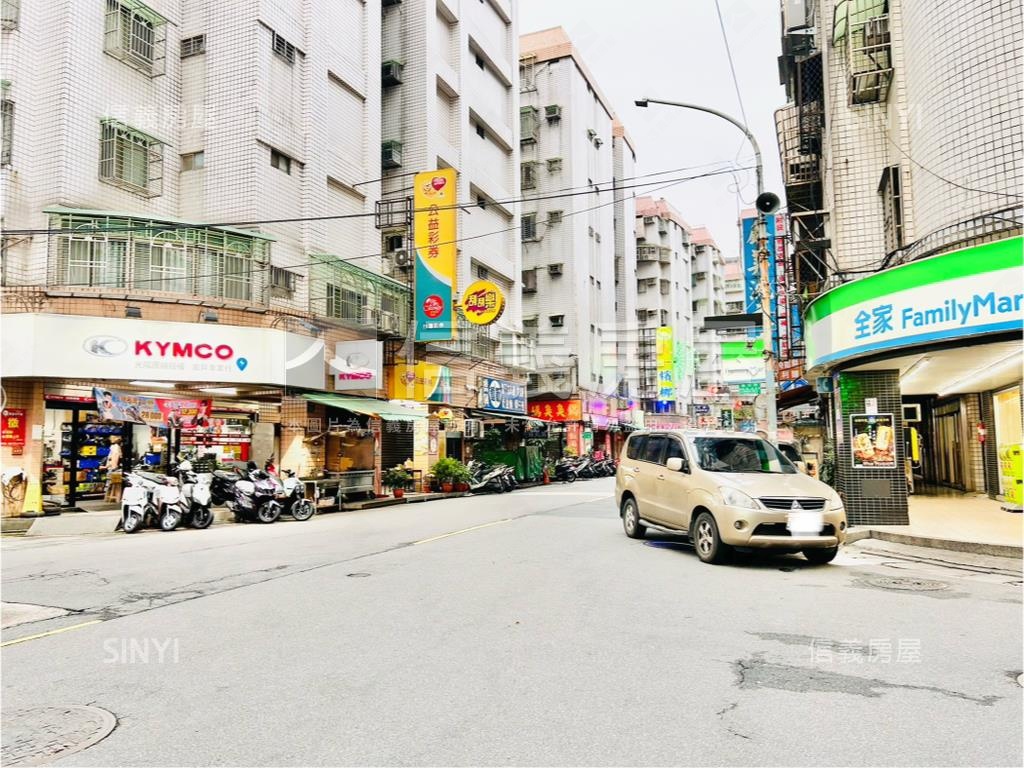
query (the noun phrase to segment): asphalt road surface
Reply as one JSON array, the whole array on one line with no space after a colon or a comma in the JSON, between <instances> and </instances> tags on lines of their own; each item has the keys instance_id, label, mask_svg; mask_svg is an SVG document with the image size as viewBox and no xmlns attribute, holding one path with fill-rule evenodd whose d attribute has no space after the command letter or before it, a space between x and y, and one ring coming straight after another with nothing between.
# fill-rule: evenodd
<instances>
[{"instance_id":1,"label":"asphalt road surface","mask_svg":"<svg viewBox=\"0 0 1024 768\"><path fill-rule=\"evenodd\" d=\"M848 546L831 566L811 566L800 555L744 557L732 566L704 566L679 537L649 535L645 543L625 538L611 498L611 479L317 517L309 522L216 526L207 531L3 540L3 601L29 605L6 612L3 639L3 736L8 759L60 730L33 735L33 713L87 704L113 712L118 724L108 737L81 752L56 754L59 765L1022 765L1022 619L1020 561L978 557L871 542Z\"/></svg>"}]
</instances>

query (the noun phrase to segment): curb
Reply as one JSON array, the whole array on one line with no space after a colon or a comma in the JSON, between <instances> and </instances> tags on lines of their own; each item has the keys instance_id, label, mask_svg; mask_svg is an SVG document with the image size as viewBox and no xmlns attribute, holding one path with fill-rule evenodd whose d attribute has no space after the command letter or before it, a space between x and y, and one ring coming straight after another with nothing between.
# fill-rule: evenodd
<instances>
[{"instance_id":1,"label":"curb","mask_svg":"<svg viewBox=\"0 0 1024 768\"><path fill-rule=\"evenodd\" d=\"M872 529L850 530L846 538L846 545L865 539L873 539L909 545L975 554L1001 557L1015 559L1024 559L1024 549L1010 545L994 544L954 540L908 534L897 533Z\"/></svg>"}]
</instances>

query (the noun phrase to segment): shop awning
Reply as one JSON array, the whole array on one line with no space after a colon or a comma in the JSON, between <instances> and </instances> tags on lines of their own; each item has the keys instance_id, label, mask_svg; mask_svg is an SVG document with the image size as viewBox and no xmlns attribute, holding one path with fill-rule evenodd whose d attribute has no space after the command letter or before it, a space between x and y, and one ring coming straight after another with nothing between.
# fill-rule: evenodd
<instances>
[{"instance_id":1,"label":"shop awning","mask_svg":"<svg viewBox=\"0 0 1024 768\"><path fill-rule=\"evenodd\" d=\"M812 385L808 384L800 386L794 387L780 393L777 397L777 407L780 409L788 408L808 403L812 401L818 397L818 393Z\"/></svg>"},{"instance_id":2,"label":"shop awning","mask_svg":"<svg viewBox=\"0 0 1024 768\"><path fill-rule=\"evenodd\" d=\"M482 420L495 418L509 420L517 419L526 420L534 419L526 413L513 413L476 408L478 409L466 409L467 416L471 418L477 418Z\"/></svg>"},{"instance_id":3,"label":"shop awning","mask_svg":"<svg viewBox=\"0 0 1024 768\"><path fill-rule=\"evenodd\" d=\"M427 415L401 405L369 398L346 397L324 394L305 394L304 397L311 402L373 416L378 416L384 420L405 420L425 418Z\"/></svg>"}]
</instances>

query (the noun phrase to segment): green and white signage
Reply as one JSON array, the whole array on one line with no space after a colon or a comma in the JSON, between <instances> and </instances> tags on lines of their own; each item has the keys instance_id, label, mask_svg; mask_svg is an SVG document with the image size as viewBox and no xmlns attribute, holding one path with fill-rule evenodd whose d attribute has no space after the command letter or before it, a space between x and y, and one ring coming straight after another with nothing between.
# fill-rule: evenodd
<instances>
[{"instance_id":1,"label":"green and white signage","mask_svg":"<svg viewBox=\"0 0 1024 768\"><path fill-rule=\"evenodd\" d=\"M829 365L866 354L985 334L1024 330L1024 238L1017 237L960 250L909 263L839 287L821 296L808 306L805 321L807 369Z\"/></svg>"}]
</instances>

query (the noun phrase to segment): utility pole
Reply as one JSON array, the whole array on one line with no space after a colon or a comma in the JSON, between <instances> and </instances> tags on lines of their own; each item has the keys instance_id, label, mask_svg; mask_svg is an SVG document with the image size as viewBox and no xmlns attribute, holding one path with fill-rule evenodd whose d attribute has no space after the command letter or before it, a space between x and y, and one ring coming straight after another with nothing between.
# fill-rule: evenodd
<instances>
[{"instance_id":1,"label":"utility pole","mask_svg":"<svg viewBox=\"0 0 1024 768\"><path fill-rule=\"evenodd\" d=\"M777 210L780 202L777 196L764 190L762 157L759 146L754 136L747 126L738 120L717 110L699 105L656 99L644 98L635 101L636 106L646 108L651 103L672 106L709 113L725 120L741 130L752 146L755 155L757 191L756 207L757 211L756 232L758 247L757 259L760 276L760 300L762 312L762 333L765 368L764 394L767 401L767 429L769 440L775 443L778 431L773 338L773 319L771 313L771 287L769 279L769 256L767 244L766 215Z\"/></svg>"}]
</instances>

